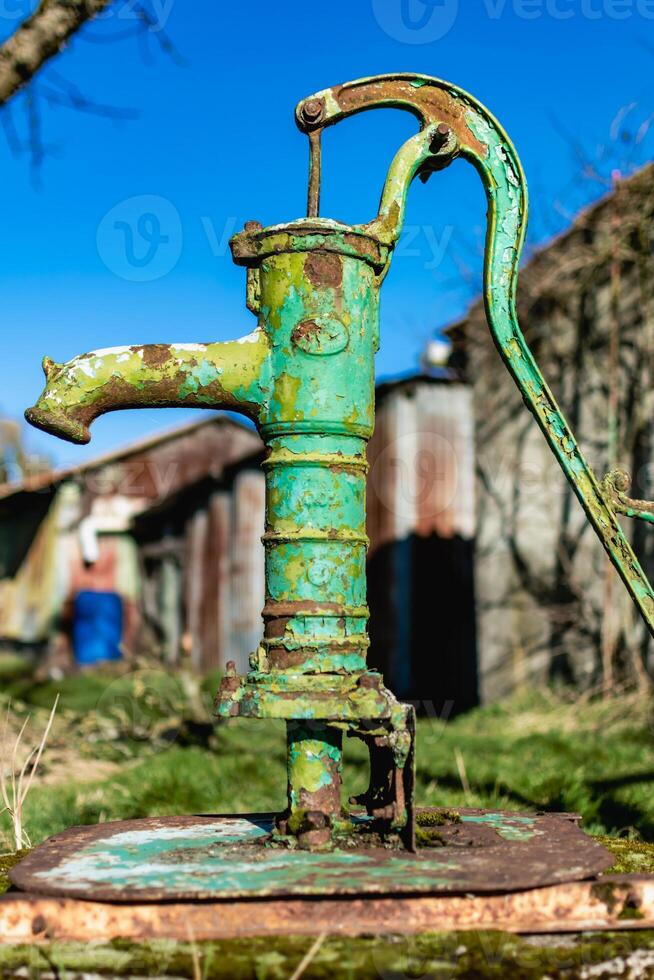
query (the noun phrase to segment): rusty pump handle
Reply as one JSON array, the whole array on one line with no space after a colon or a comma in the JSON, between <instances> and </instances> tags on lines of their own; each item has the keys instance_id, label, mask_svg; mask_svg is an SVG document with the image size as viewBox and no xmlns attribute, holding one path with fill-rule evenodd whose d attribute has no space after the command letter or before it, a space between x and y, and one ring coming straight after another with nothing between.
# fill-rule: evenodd
<instances>
[{"instance_id":1,"label":"rusty pump handle","mask_svg":"<svg viewBox=\"0 0 654 980\"><path fill-rule=\"evenodd\" d=\"M356 226L391 246L395 244L402 230L408 188L416 175L426 180L431 172L447 166L458 153L458 119L450 115L448 105L441 107L418 95L423 76L409 75L389 75L363 79L317 93L299 103L296 109L296 121L300 130L308 135L310 143L310 160L308 216L317 217L320 193L321 167L321 135L323 130L349 116L374 108L395 107L412 112L421 122L420 133L408 140L396 154L388 173L377 218L365 225Z\"/></svg>"},{"instance_id":2,"label":"rusty pump handle","mask_svg":"<svg viewBox=\"0 0 654 980\"><path fill-rule=\"evenodd\" d=\"M618 521L617 513L652 521L653 505L625 497L626 474L609 474L601 483L579 448L578 443L543 376L519 326L516 308L517 273L526 231L528 206L526 179L518 156L506 133L490 112L467 92L447 82L420 74L403 73L364 78L315 93L298 104L295 118L300 129L309 135L311 150L309 211L317 214L320 178L320 135L323 129L364 110L393 107L410 112L420 121L421 131L400 148L389 169L377 218L356 229L380 238L391 250L401 234L409 185L417 175L424 180L459 156L468 159L479 172L489 204L484 269L484 300L488 324L498 351L537 422L596 533L650 631L654 636L654 591Z\"/></svg>"}]
</instances>

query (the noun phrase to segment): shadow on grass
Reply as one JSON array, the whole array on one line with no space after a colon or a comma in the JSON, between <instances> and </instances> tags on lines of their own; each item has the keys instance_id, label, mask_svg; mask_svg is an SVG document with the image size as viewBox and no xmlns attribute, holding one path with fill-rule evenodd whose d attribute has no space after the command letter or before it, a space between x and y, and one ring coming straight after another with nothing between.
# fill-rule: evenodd
<instances>
[{"instance_id":1,"label":"shadow on grass","mask_svg":"<svg viewBox=\"0 0 654 980\"><path fill-rule=\"evenodd\" d=\"M607 791L654 781L654 772L626 774L611 780L589 781L583 785L588 795L586 802L586 823L590 813L612 833L635 829L645 842L654 842L654 815L650 809L607 795ZM550 812L570 811L570 801L566 794L568 787L564 786L545 800L521 793L503 782L477 782L471 787L477 796L488 797L495 796L499 793L513 804L530 810ZM455 777L443 775L438 781L439 786L454 792L461 791L460 780Z\"/></svg>"}]
</instances>

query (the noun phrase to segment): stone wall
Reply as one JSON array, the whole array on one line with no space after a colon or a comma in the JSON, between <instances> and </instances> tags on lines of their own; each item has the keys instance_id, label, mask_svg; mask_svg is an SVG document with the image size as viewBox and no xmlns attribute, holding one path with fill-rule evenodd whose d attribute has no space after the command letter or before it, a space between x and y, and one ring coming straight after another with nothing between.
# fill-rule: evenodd
<instances>
[{"instance_id":1,"label":"stone wall","mask_svg":"<svg viewBox=\"0 0 654 980\"><path fill-rule=\"evenodd\" d=\"M487 702L528 684L562 680L584 689L639 677L644 682L644 665L652 666L652 642L534 421L493 346L480 303L475 305L465 320L450 329L456 361L464 363L466 376L473 386L477 483L476 582L481 699ZM617 186L613 193L579 216L570 229L531 259L521 273L518 298L520 324L544 374L598 477L617 464L633 474L632 496L654 499L654 450L652 426L654 351L654 168L649 167ZM654 575L654 528L625 519L624 527L651 579Z\"/></svg>"}]
</instances>

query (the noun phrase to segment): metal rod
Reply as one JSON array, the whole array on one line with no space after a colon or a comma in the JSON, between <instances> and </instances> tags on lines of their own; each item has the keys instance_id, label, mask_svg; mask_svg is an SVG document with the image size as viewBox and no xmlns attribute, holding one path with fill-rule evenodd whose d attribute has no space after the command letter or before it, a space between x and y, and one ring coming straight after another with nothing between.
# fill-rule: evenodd
<instances>
[{"instance_id":1,"label":"metal rod","mask_svg":"<svg viewBox=\"0 0 654 980\"><path fill-rule=\"evenodd\" d=\"M319 216L321 184L321 138L322 130L318 129L309 132L310 162L307 211L307 217L315 217Z\"/></svg>"}]
</instances>

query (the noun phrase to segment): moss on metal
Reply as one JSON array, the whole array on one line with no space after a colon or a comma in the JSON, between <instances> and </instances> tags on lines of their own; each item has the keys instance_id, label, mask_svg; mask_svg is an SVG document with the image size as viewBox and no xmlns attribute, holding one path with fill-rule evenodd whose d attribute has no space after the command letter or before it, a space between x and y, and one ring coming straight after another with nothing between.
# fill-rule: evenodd
<instances>
[{"instance_id":1,"label":"moss on metal","mask_svg":"<svg viewBox=\"0 0 654 980\"><path fill-rule=\"evenodd\" d=\"M449 810L437 811L433 810L426 812L417 812L416 817L416 847L440 847L445 846L446 842L439 829L445 826L461 823L461 817L457 811Z\"/></svg>"}]
</instances>

